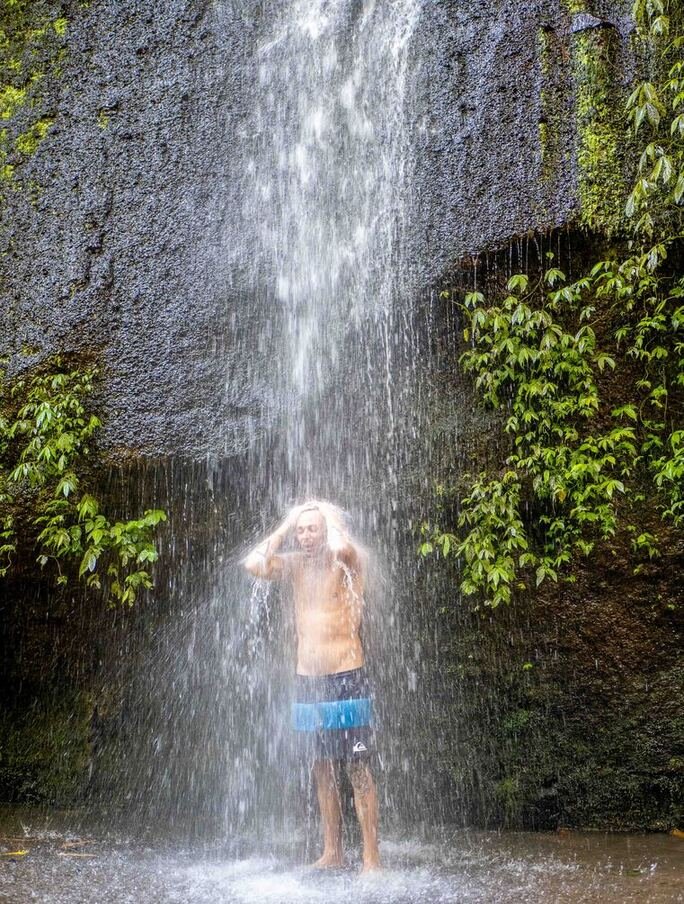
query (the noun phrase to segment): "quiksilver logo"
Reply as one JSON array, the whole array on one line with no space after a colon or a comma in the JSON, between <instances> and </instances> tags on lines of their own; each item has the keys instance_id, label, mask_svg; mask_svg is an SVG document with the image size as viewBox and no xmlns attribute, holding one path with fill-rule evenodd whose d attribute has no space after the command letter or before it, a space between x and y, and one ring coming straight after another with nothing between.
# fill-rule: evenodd
<instances>
[{"instance_id":1,"label":"quiksilver logo","mask_svg":"<svg viewBox=\"0 0 684 904\"><path fill-rule=\"evenodd\" d=\"M358 753L367 752L367 748L361 741L357 741L353 747L353 753Z\"/></svg>"}]
</instances>

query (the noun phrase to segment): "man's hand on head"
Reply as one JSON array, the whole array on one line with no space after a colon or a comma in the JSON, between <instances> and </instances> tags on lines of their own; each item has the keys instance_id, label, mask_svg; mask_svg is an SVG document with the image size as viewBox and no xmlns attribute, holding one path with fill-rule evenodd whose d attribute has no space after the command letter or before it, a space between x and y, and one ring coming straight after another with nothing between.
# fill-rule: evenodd
<instances>
[{"instance_id":1,"label":"man's hand on head","mask_svg":"<svg viewBox=\"0 0 684 904\"><path fill-rule=\"evenodd\" d=\"M348 541L337 527L329 525L327 535L327 545L333 555L337 556L345 550L348 545Z\"/></svg>"},{"instance_id":2,"label":"man's hand on head","mask_svg":"<svg viewBox=\"0 0 684 904\"><path fill-rule=\"evenodd\" d=\"M268 564L281 547L284 531L282 536L277 534L270 538L266 545L264 558L267 564Z\"/></svg>"}]
</instances>

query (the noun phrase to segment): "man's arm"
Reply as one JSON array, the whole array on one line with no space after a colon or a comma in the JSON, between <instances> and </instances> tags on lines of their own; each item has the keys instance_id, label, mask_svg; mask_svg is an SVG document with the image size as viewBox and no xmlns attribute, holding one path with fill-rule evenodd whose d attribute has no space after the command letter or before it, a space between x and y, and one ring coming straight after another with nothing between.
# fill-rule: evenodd
<instances>
[{"instance_id":1,"label":"man's arm","mask_svg":"<svg viewBox=\"0 0 684 904\"><path fill-rule=\"evenodd\" d=\"M326 521L327 539L327 545L334 558L342 562L352 570L358 571L361 565L361 557L357 548L346 531L342 518L342 513L336 506L324 501L315 500L309 505L314 505L321 513Z\"/></svg>"},{"instance_id":2,"label":"man's arm","mask_svg":"<svg viewBox=\"0 0 684 904\"><path fill-rule=\"evenodd\" d=\"M256 577L271 580L276 580L283 576L284 560L282 556L277 554L284 540L294 525L296 519L291 512L282 524L272 534L259 544L243 559L242 563L248 572Z\"/></svg>"},{"instance_id":3,"label":"man's arm","mask_svg":"<svg viewBox=\"0 0 684 904\"><path fill-rule=\"evenodd\" d=\"M361 570L361 558L358 549L340 523L333 521L332 523L328 522L328 546L334 558L341 562L352 571L359 574Z\"/></svg>"}]
</instances>

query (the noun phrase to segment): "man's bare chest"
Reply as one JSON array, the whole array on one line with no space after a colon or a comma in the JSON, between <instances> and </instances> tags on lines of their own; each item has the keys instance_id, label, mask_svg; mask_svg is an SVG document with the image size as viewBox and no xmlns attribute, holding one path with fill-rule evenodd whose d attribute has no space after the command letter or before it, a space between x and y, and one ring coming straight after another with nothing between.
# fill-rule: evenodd
<instances>
[{"instance_id":1,"label":"man's bare chest","mask_svg":"<svg viewBox=\"0 0 684 904\"><path fill-rule=\"evenodd\" d=\"M343 574L337 569L331 569L324 572L310 570L297 576L293 583L294 600L296 605L306 607L313 606L317 607L328 606L333 608L342 604L347 600L349 594Z\"/></svg>"}]
</instances>

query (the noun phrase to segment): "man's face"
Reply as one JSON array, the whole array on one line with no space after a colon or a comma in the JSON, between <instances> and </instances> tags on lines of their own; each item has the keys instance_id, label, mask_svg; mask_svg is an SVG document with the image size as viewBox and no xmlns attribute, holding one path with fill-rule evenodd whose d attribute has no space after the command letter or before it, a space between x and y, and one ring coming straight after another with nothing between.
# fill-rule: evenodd
<instances>
[{"instance_id":1,"label":"man's face","mask_svg":"<svg viewBox=\"0 0 684 904\"><path fill-rule=\"evenodd\" d=\"M327 534L326 523L324 518L320 511L316 510L310 510L302 513L298 518L295 529L295 533L296 539L300 547L306 555L312 556L317 554L323 547L325 543Z\"/></svg>"}]
</instances>

